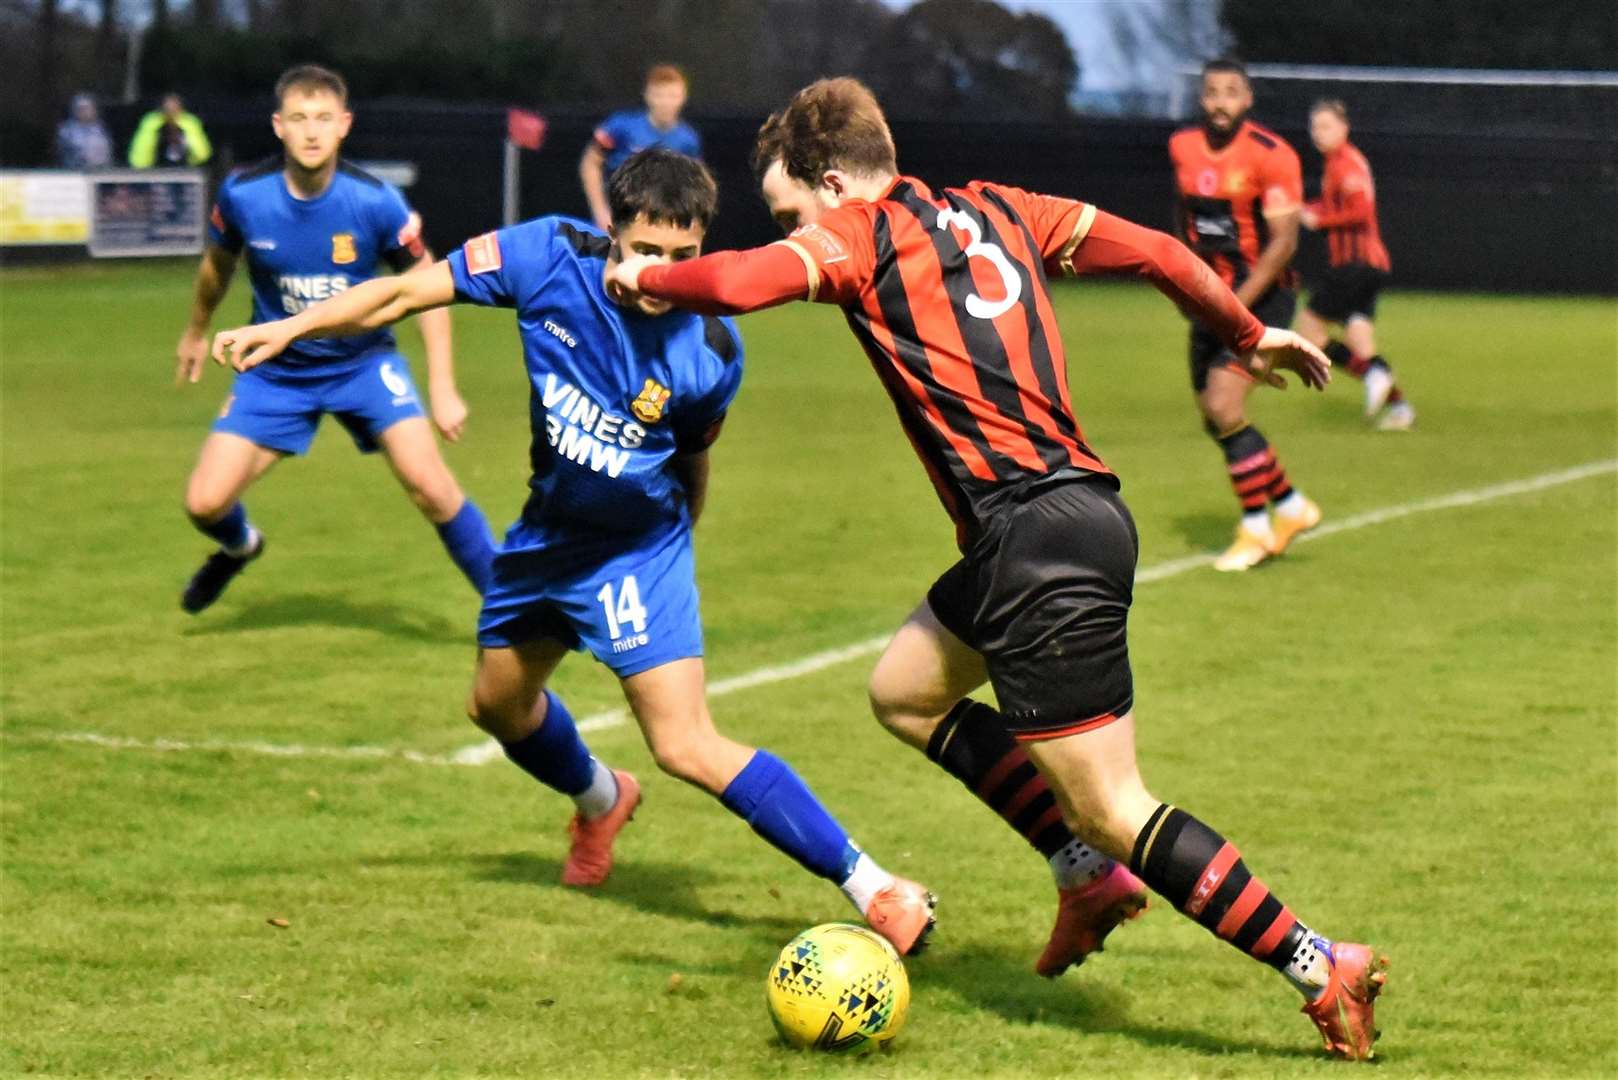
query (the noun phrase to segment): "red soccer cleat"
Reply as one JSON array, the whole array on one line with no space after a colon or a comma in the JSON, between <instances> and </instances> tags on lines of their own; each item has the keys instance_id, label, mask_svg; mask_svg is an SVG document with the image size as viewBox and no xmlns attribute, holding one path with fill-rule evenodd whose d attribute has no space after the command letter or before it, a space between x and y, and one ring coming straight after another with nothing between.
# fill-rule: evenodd
<instances>
[{"instance_id":1,"label":"red soccer cleat","mask_svg":"<svg viewBox=\"0 0 1618 1080\"><path fill-rule=\"evenodd\" d=\"M1370 947L1362 944L1338 943L1331 946L1332 968L1327 990L1316 1000L1305 1004L1302 1010L1315 1023L1323 1038L1325 1050L1332 1055L1354 1060L1369 1060L1374 1057L1373 1043L1379 1035L1374 1023L1374 1002L1386 983L1387 958L1375 956Z\"/></svg>"},{"instance_id":2,"label":"red soccer cleat","mask_svg":"<svg viewBox=\"0 0 1618 1080\"><path fill-rule=\"evenodd\" d=\"M618 798L610 810L599 818L587 819L576 813L567 826L573 841L560 879L564 885L584 887L601 885L606 879L612 867L612 845L617 835L632 817L641 800L640 785L628 771L612 770L618 785Z\"/></svg>"},{"instance_id":3,"label":"red soccer cleat","mask_svg":"<svg viewBox=\"0 0 1618 1080\"><path fill-rule=\"evenodd\" d=\"M863 914L871 929L886 939L900 955L916 955L922 951L935 924L936 896L919 883L896 877L894 883L876 894Z\"/></svg>"},{"instance_id":4,"label":"red soccer cleat","mask_svg":"<svg viewBox=\"0 0 1618 1080\"><path fill-rule=\"evenodd\" d=\"M1071 966L1081 964L1088 954L1101 951L1107 935L1123 922L1137 917L1148 907L1148 894L1145 884L1121 863L1116 863L1104 877L1077 888L1059 890L1059 908L1050 939L1035 965L1037 974L1049 978L1059 976Z\"/></svg>"}]
</instances>

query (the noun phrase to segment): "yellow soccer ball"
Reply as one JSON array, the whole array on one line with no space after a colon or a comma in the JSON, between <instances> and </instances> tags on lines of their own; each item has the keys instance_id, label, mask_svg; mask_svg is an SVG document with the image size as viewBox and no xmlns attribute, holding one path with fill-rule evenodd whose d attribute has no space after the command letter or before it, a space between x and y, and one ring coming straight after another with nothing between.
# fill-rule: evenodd
<instances>
[{"instance_id":1,"label":"yellow soccer ball","mask_svg":"<svg viewBox=\"0 0 1618 1080\"><path fill-rule=\"evenodd\" d=\"M792 1047L837 1052L859 1052L882 1046L896 1037L904 1025L910 997L908 979L900 956L886 940L864 927L834 922L814 927L795 937L781 952L770 971L765 994L770 1015L779 1036Z\"/></svg>"}]
</instances>

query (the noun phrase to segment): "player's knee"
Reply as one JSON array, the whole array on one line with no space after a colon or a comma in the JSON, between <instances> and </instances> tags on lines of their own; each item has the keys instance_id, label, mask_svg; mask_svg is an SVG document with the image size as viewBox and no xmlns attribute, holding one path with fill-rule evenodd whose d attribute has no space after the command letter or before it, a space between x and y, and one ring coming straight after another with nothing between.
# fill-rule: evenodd
<instances>
[{"instance_id":1,"label":"player's knee","mask_svg":"<svg viewBox=\"0 0 1618 1080\"><path fill-rule=\"evenodd\" d=\"M940 718L898 696L886 696L874 682L869 689L869 698L873 714L881 726L891 734L908 744L924 747Z\"/></svg>"},{"instance_id":2,"label":"player's knee","mask_svg":"<svg viewBox=\"0 0 1618 1080\"><path fill-rule=\"evenodd\" d=\"M1244 407L1240 400L1227 400L1223 398L1208 398L1202 400L1200 404L1205 429L1211 437L1218 438L1222 432L1228 431L1242 423L1244 418Z\"/></svg>"},{"instance_id":3,"label":"player's knee","mask_svg":"<svg viewBox=\"0 0 1618 1080\"><path fill-rule=\"evenodd\" d=\"M708 725L688 725L684 730L658 732L649 741L649 748L659 769L669 776L700 787L715 790L722 787L711 774L718 755L719 735Z\"/></svg>"},{"instance_id":4,"label":"player's knee","mask_svg":"<svg viewBox=\"0 0 1618 1080\"><path fill-rule=\"evenodd\" d=\"M464 500L464 495L447 467L440 466L436 469L426 470L403 478L403 485L408 496L422 513L435 522L441 522L453 517Z\"/></svg>"},{"instance_id":5,"label":"player's knee","mask_svg":"<svg viewBox=\"0 0 1618 1080\"><path fill-rule=\"evenodd\" d=\"M702 741L693 737L661 737L653 741L651 748L654 760L660 770L672 777L693 784L702 784L706 773Z\"/></svg>"},{"instance_id":6,"label":"player's knee","mask_svg":"<svg viewBox=\"0 0 1618 1080\"><path fill-rule=\"evenodd\" d=\"M474 687L466 702L467 715L472 723L487 734L503 742L514 742L532 733L535 727L533 705L513 699L510 695L497 693L493 689L480 684Z\"/></svg>"},{"instance_id":7,"label":"player's knee","mask_svg":"<svg viewBox=\"0 0 1618 1080\"><path fill-rule=\"evenodd\" d=\"M206 524L217 520L227 512L235 501L234 493L197 477L193 477L187 486L184 499L185 511L192 521Z\"/></svg>"}]
</instances>

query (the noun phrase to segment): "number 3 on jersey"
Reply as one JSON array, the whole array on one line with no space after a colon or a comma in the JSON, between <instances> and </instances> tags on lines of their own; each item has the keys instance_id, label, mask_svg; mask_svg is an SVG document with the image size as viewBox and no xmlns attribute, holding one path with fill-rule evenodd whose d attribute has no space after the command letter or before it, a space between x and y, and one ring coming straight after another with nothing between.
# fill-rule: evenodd
<instances>
[{"instance_id":1,"label":"number 3 on jersey","mask_svg":"<svg viewBox=\"0 0 1618 1080\"><path fill-rule=\"evenodd\" d=\"M968 314L977 319L993 320L1012 308L1020 300L1021 280L1004 251L997 245L983 241L980 227L975 219L965 212L947 208L937 215L937 229L945 232L953 223L967 233L971 241L963 250L968 259L976 257L986 258L1001 276L1005 291L1005 298L993 303L974 292L966 297L965 306Z\"/></svg>"},{"instance_id":2,"label":"number 3 on jersey","mask_svg":"<svg viewBox=\"0 0 1618 1080\"><path fill-rule=\"evenodd\" d=\"M610 638L616 641L621 637L625 626L630 626L636 634L645 633L647 612L641 604L635 575L628 575L620 583L615 595L612 581L605 583L596 598L601 602L607 621Z\"/></svg>"}]
</instances>

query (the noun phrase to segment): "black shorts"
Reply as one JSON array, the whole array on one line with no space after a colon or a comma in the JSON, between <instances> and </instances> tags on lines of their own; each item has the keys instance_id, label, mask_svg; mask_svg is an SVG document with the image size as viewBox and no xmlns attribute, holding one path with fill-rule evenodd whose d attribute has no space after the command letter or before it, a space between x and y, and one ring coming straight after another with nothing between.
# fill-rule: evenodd
<instances>
[{"instance_id":1,"label":"black shorts","mask_svg":"<svg viewBox=\"0 0 1618 1080\"><path fill-rule=\"evenodd\" d=\"M1192 385L1195 392L1200 393L1206 389L1209 373L1214 368L1232 363L1235 357L1216 336L1197 322L1191 322L1189 354ZM1296 294L1293 290L1276 287L1264 294L1250 309L1265 326L1287 328L1291 325L1296 309Z\"/></svg>"},{"instance_id":2,"label":"black shorts","mask_svg":"<svg viewBox=\"0 0 1618 1080\"><path fill-rule=\"evenodd\" d=\"M1308 310L1326 322L1343 323L1355 316L1374 318L1378 294L1390 277L1387 272L1365 264L1346 264L1329 268L1311 294L1307 306Z\"/></svg>"},{"instance_id":3,"label":"black shorts","mask_svg":"<svg viewBox=\"0 0 1618 1080\"><path fill-rule=\"evenodd\" d=\"M970 554L946 571L931 588L926 601L941 624L985 658L988 674L1010 732L1021 741L1049 739L1098 727L1127 713L1133 705L1133 683L1125 634L1139 546L1134 524L1112 477L1093 475L1034 487L1025 498L1002 510L1000 519Z\"/></svg>"}]
</instances>

